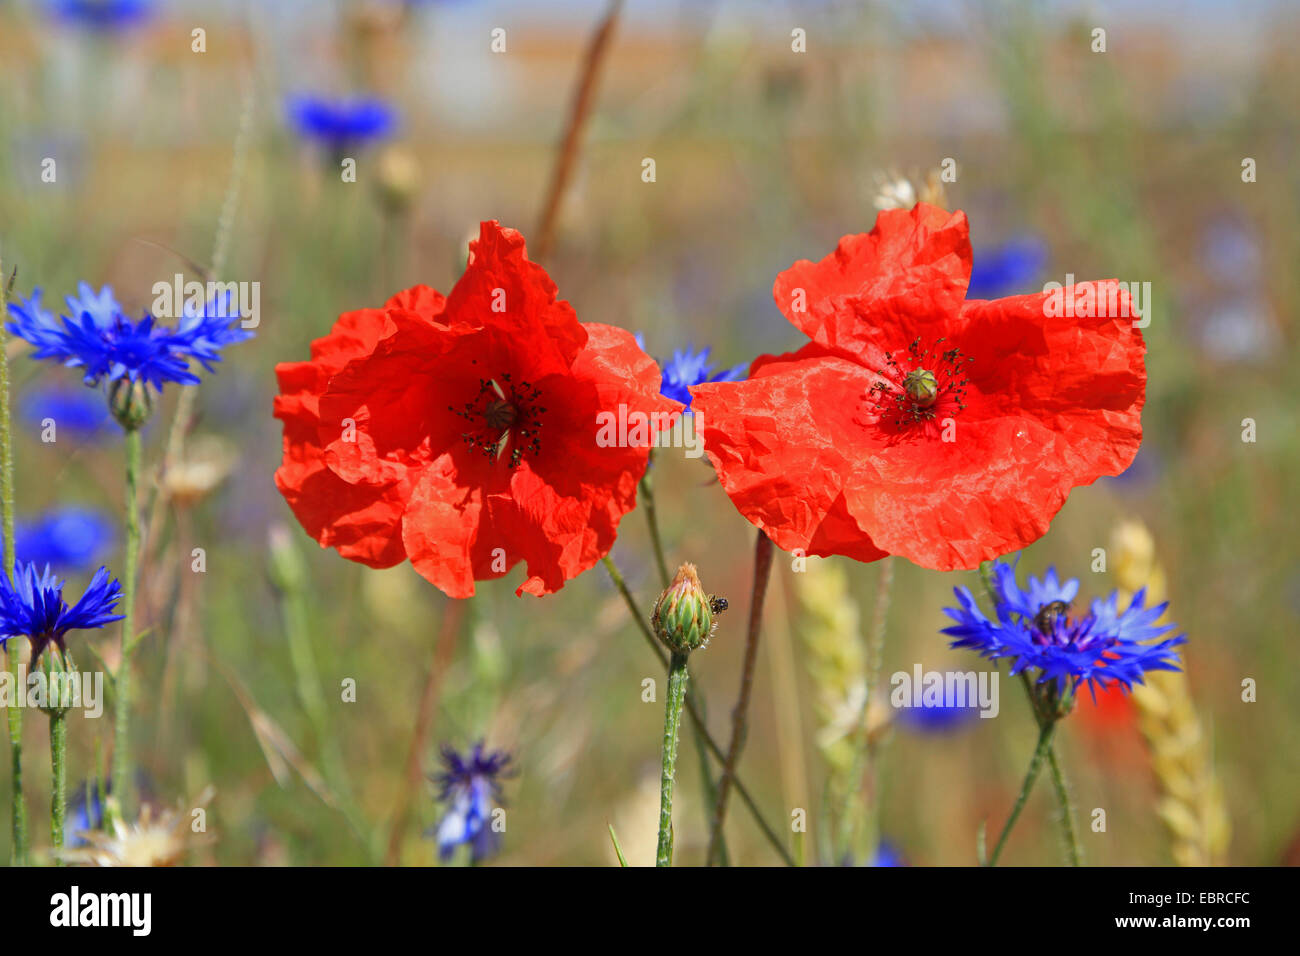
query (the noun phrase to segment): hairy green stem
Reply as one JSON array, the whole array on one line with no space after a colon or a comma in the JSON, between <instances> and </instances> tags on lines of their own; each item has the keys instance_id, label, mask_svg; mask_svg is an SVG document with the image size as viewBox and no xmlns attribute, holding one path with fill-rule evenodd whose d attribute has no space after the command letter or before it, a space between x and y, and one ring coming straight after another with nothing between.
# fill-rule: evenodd
<instances>
[{"instance_id":1,"label":"hairy green stem","mask_svg":"<svg viewBox=\"0 0 1300 956\"><path fill-rule=\"evenodd\" d=\"M684 653L675 653L671 655L664 725L659 826L656 867L672 866L673 835L672 824L672 803L675 778L680 723L689 676L687 667L688 655Z\"/></svg>"},{"instance_id":2,"label":"hairy green stem","mask_svg":"<svg viewBox=\"0 0 1300 956\"><path fill-rule=\"evenodd\" d=\"M1049 768L1054 787L1061 810L1063 831L1067 849L1068 861L1071 866L1077 867L1082 865L1082 850L1074 824L1074 814L1073 805L1069 794L1068 785L1060 765L1056 751L1054 747L1048 751Z\"/></svg>"},{"instance_id":3,"label":"hairy green stem","mask_svg":"<svg viewBox=\"0 0 1300 956\"><path fill-rule=\"evenodd\" d=\"M115 728L111 780L115 803L120 811L126 812L130 802L131 780L129 748L130 682L130 662L135 640L135 593L140 541L138 482L141 465L141 437L138 429L128 429L125 434L126 456L126 543L125 570L122 578L123 594L120 658L114 680L115 697Z\"/></svg>"},{"instance_id":4,"label":"hairy green stem","mask_svg":"<svg viewBox=\"0 0 1300 956\"><path fill-rule=\"evenodd\" d=\"M27 811L23 783L22 752L22 708L15 706L7 708L8 727L11 747L12 808L11 821L12 828L11 865L20 866L27 863ZM21 674L21 651L16 640L9 648L7 654L9 669L15 676L15 686L23 686L19 681Z\"/></svg>"},{"instance_id":5,"label":"hairy green stem","mask_svg":"<svg viewBox=\"0 0 1300 956\"><path fill-rule=\"evenodd\" d=\"M602 560L616 588L620 593L630 613L650 647L665 668L669 666L668 658L649 626L647 618L643 617L621 573L607 554ZM738 794L765 837L788 866L795 866L794 858L786 848L775 830L765 821L752 796L738 775L732 781ZM693 695L688 691L685 703L685 708L693 723L700 731L709 753L720 763L725 760L725 756L717 743L708 732L707 727L693 699Z\"/></svg>"},{"instance_id":6,"label":"hairy green stem","mask_svg":"<svg viewBox=\"0 0 1300 956\"><path fill-rule=\"evenodd\" d=\"M8 335L5 324L8 283L0 262L0 506L2 510L0 525L3 529L3 552L4 570L7 580L12 581L15 568L14 505L14 468L8 354ZM27 860L27 811L23 786L22 761L22 707L12 706L6 709L11 751L12 811L11 865L24 865ZM15 686L21 686L22 650L18 641L6 641L6 666L15 676Z\"/></svg>"},{"instance_id":7,"label":"hairy green stem","mask_svg":"<svg viewBox=\"0 0 1300 956\"><path fill-rule=\"evenodd\" d=\"M1038 742L1015 803L986 866L992 867L996 865L1006 842L1025 804L1050 749L1052 736L1056 720L1047 720L1041 726Z\"/></svg>"},{"instance_id":8,"label":"hairy green stem","mask_svg":"<svg viewBox=\"0 0 1300 956\"><path fill-rule=\"evenodd\" d=\"M64 847L64 839L66 804L66 712L60 709L49 713L49 722L52 774L51 797L51 830L52 846L57 851Z\"/></svg>"}]
</instances>

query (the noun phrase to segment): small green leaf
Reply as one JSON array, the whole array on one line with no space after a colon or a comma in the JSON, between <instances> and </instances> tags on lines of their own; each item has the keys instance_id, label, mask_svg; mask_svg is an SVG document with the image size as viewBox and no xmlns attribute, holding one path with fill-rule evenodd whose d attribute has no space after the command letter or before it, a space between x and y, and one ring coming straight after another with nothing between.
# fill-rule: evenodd
<instances>
[{"instance_id":1,"label":"small green leaf","mask_svg":"<svg viewBox=\"0 0 1300 956\"><path fill-rule=\"evenodd\" d=\"M627 868L628 864L621 849L621 847L612 824L607 824L610 836L618 859L621 867Z\"/></svg>"}]
</instances>

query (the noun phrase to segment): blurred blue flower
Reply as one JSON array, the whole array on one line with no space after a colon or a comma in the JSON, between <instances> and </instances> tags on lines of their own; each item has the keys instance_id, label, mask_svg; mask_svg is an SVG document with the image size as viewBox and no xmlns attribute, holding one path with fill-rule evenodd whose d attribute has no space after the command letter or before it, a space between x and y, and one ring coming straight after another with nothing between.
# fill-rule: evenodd
<instances>
[{"instance_id":1,"label":"blurred blue flower","mask_svg":"<svg viewBox=\"0 0 1300 956\"><path fill-rule=\"evenodd\" d=\"M903 867L907 865L901 853L893 846L887 842L882 842L878 844L875 854L866 865L870 867Z\"/></svg>"},{"instance_id":2,"label":"blurred blue flower","mask_svg":"<svg viewBox=\"0 0 1300 956\"><path fill-rule=\"evenodd\" d=\"M89 781L74 789L74 796L67 809L64 834L66 847L73 849L86 846L88 842L84 837L86 833L103 829L104 819L104 808L100 797L98 781ZM105 789L105 795L112 793L110 784Z\"/></svg>"},{"instance_id":3,"label":"blurred blue flower","mask_svg":"<svg viewBox=\"0 0 1300 956\"><path fill-rule=\"evenodd\" d=\"M1048 250L1045 241L1033 236L1022 236L990 249L980 249L975 252L967 295L967 299L992 299L1035 291L1031 286L1041 274L1048 260Z\"/></svg>"},{"instance_id":4,"label":"blurred blue flower","mask_svg":"<svg viewBox=\"0 0 1300 956\"><path fill-rule=\"evenodd\" d=\"M166 381L189 385L198 384L200 380L190 369L190 361L197 361L211 373L213 363L220 360L219 348L251 338L254 334L238 325L238 316L217 307L216 300L209 302L201 314L188 309L174 330L155 324L154 316L146 314L137 322L126 315L107 285L97 294L83 281L78 295L67 297L68 314L56 318L41 305L41 289L35 289L29 298L10 305L9 330L37 347L32 358L55 360L68 367L82 367L86 385L123 380L145 383L160 391Z\"/></svg>"},{"instance_id":5,"label":"blurred blue flower","mask_svg":"<svg viewBox=\"0 0 1300 956\"><path fill-rule=\"evenodd\" d=\"M462 844L470 846L471 862L480 862L496 852L500 836L491 827L492 803L500 797L501 783L511 759L504 751L486 751L481 741L463 758L452 746L443 746L441 755L445 770L431 778L440 788L438 798L444 805L443 815L438 824L425 833L436 837L440 859L444 862L450 860L456 848Z\"/></svg>"},{"instance_id":6,"label":"blurred blue flower","mask_svg":"<svg viewBox=\"0 0 1300 956\"><path fill-rule=\"evenodd\" d=\"M47 567L39 574L34 564L19 563L15 566L13 583L0 573L0 647L5 647L11 637L26 636L31 644L31 658L34 662L51 642L61 651L66 651L65 636L71 630L94 629L122 619L122 615L113 613L121 596L121 586L103 566L96 572L81 599L71 607L63 600L64 582L57 579Z\"/></svg>"},{"instance_id":7,"label":"blurred blue flower","mask_svg":"<svg viewBox=\"0 0 1300 956\"><path fill-rule=\"evenodd\" d=\"M350 147L363 145L386 136L396 127L397 111L385 101L375 98L329 98L319 95L306 94L293 97L288 102L289 120L298 133L306 139L317 142L333 153L342 153Z\"/></svg>"},{"instance_id":8,"label":"blurred blue flower","mask_svg":"<svg viewBox=\"0 0 1300 956\"><path fill-rule=\"evenodd\" d=\"M114 544L115 526L105 514L75 505L53 509L33 521L18 521L15 526L15 545L17 560L37 566L49 565L56 571L82 572L96 566Z\"/></svg>"},{"instance_id":9,"label":"blurred blue flower","mask_svg":"<svg viewBox=\"0 0 1300 956\"><path fill-rule=\"evenodd\" d=\"M1164 469L1160 456L1149 442L1144 442L1128 467L1118 475L1103 479L1122 491L1139 492L1151 485Z\"/></svg>"},{"instance_id":10,"label":"blurred blue flower","mask_svg":"<svg viewBox=\"0 0 1300 956\"><path fill-rule=\"evenodd\" d=\"M35 431L43 431L45 420L52 420L59 431L87 441L103 438L111 434L106 428L113 420L103 400L84 388L59 384L49 386L24 394L19 401L19 410L23 422Z\"/></svg>"},{"instance_id":11,"label":"blurred blue flower","mask_svg":"<svg viewBox=\"0 0 1300 956\"><path fill-rule=\"evenodd\" d=\"M47 10L59 20L70 25L103 32L109 32L124 29L144 21L152 11L152 0L48 0Z\"/></svg>"},{"instance_id":12,"label":"blurred blue flower","mask_svg":"<svg viewBox=\"0 0 1300 956\"><path fill-rule=\"evenodd\" d=\"M1274 357L1281 342L1273 317L1273 311L1266 297L1254 290L1215 298L1206 303L1206 314L1196 325L1198 342L1204 354L1212 360L1219 362L1267 362Z\"/></svg>"},{"instance_id":13,"label":"blurred blue flower","mask_svg":"<svg viewBox=\"0 0 1300 956\"><path fill-rule=\"evenodd\" d=\"M1108 687L1117 682L1130 690L1133 683L1142 683L1145 671L1180 670L1174 648L1187 640L1183 635L1154 642L1177 626L1156 624L1166 610L1168 602L1149 608L1145 607L1145 588L1135 593L1127 609L1118 608L1118 591L1105 600L1094 599L1088 612L1077 616L1071 610L1079 589L1079 580L1059 581L1052 567L1041 581L1031 576L1025 589L1017 585L1015 567L998 562L993 567L996 621L987 619L967 587L953 589L961 607L943 610L957 624L942 631L953 637L952 648L971 648L987 659L1011 658L1011 676L1030 668L1038 670L1037 684L1055 681L1061 697L1085 683L1094 695L1097 686Z\"/></svg>"},{"instance_id":14,"label":"blurred blue flower","mask_svg":"<svg viewBox=\"0 0 1300 956\"><path fill-rule=\"evenodd\" d=\"M709 362L711 348L707 347L697 351L689 343L686 348L675 350L671 361L660 362L662 374L661 394L686 406L686 411L690 410L691 402L690 387L708 382L727 382L744 380L749 364L742 364L714 373L715 364ZM640 332L634 335L639 347L645 350L644 339Z\"/></svg>"},{"instance_id":15,"label":"blurred blue flower","mask_svg":"<svg viewBox=\"0 0 1300 956\"><path fill-rule=\"evenodd\" d=\"M958 706L939 703L912 707L900 707L895 710L895 718L898 723L908 729L921 733L941 734L957 730L977 720L981 709L976 705Z\"/></svg>"},{"instance_id":16,"label":"blurred blue flower","mask_svg":"<svg viewBox=\"0 0 1300 956\"><path fill-rule=\"evenodd\" d=\"M1216 217L1201 231L1200 272L1217 288L1188 297L1197 343L1206 357L1215 362L1263 363L1269 361L1276 353L1281 341L1274 310L1266 294L1262 294L1264 255L1256 229L1249 221L1233 214Z\"/></svg>"},{"instance_id":17,"label":"blurred blue flower","mask_svg":"<svg viewBox=\"0 0 1300 956\"><path fill-rule=\"evenodd\" d=\"M1256 231L1250 223L1235 216L1223 216L1216 219L1204 228L1201 235L1201 260L1204 271L1222 286L1238 290L1253 291L1258 287L1262 271L1263 255Z\"/></svg>"}]
</instances>

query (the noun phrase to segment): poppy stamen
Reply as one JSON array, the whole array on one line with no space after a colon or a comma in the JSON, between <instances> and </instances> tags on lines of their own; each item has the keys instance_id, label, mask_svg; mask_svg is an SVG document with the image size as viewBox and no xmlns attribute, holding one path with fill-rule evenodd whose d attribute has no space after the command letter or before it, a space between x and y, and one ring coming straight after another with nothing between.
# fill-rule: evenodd
<instances>
[{"instance_id":1,"label":"poppy stamen","mask_svg":"<svg viewBox=\"0 0 1300 956\"><path fill-rule=\"evenodd\" d=\"M911 426L951 417L966 408L965 390L970 381L961 374L970 358L963 355L959 348L939 350L945 338L939 337L929 348L923 348L921 338L914 339L901 359L892 352L885 352L885 367L877 372L881 377L870 386L866 400L877 421L894 431L901 431Z\"/></svg>"},{"instance_id":2,"label":"poppy stamen","mask_svg":"<svg viewBox=\"0 0 1300 956\"><path fill-rule=\"evenodd\" d=\"M512 469L518 466L526 454L535 457L540 451L540 417L547 409L536 404L542 393L527 381L513 383L509 373L504 373L497 379L481 379L478 394L459 409L448 405L448 410L477 426L474 430L464 432L461 437L469 447L480 451L492 462L498 461L510 447L508 466Z\"/></svg>"}]
</instances>

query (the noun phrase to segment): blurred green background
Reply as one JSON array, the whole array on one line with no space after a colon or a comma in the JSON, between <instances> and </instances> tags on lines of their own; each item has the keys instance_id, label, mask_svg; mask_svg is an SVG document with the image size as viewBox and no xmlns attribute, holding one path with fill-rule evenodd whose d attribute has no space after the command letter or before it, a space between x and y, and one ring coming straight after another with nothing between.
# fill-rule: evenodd
<instances>
[{"instance_id":1,"label":"blurred green background","mask_svg":"<svg viewBox=\"0 0 1300 956\"><path fill-rule=\"evenodd\" d=\"M457 610L408 566L375 572L321 550L302 533L271 482L280 457L280 424L271 417L275 363L303 359L342 311L369 306L418 281L448 291L479 219L497 218L533 238L586 42L605 8L599 3L376 2L162 3L132 28L99 32L56 21L40 2L0 3L0 255L24 295L37 285L55 305L84 278L137 310L149 307L152 283L209 263L243 120L247 125L224 279L261 282L261 327L200 386L190 450L225 476L210 492L164 482L142 571L135 736L141 772L163 805L216 785L208 820L218 839L194 861L239 864L435 863L434 845L419 834L439 813L429 784L411 780L407 760L422 698L433 708L418 767L435 771L437 745L482 740L515 754L501 864L612 864L611 822L633 864L653 859L663 702L642 702L641 680L662 675L599 566L545 600L514 597L522 568ZM1019 292L1067 275L1152 283L1144 450L1128 475L1077 490L1021 567L1083 577L1085 594L1116 588L1115 574L1088 570L1120 520L1137 517L1151 529L1185 647L1192 696L1232 826L1224 863L1271 864L1300 858L1297 631L1300 597L1293 496L1300 483L1295 379L1298 235L1296 10L1285 5L946 3L631 3L621 12L546 267L581 318L644 332L648 352L664 359L689 340L727 367L802 342L771 302L772 279L796 259L824 257L842 235L870 229L882 180L922 180L948 156L957 161L946 203L969 214L976 262L1019 236L1042 242L1047 259ZM880 731L876 781L881 835L911 864L972 864L978 823L1001 826L1034 745L1034 727L1017 684L1003 679L1001 717L938 732ZM811 833L789 838L804 862L834 863L813 682L791 558L778 553L741 775L776 828L788 834L791 808L807 808ZM732 601L712 645L691 663L716 738L725 740L738 680L754 536L702 462L661 453L654 471L669 561L695 561L707 588ZM1131 711L1079 709L1060 733L1090 864L1161 864L1174 858L1157 809L1164 793ZM16 446L19 516L70 503L104 510L119 528L104 563L121 570L121 441L43 441L19 415ZM304 91L377 93L401 112L396 136L357 153L358 182L349 183L286 123L285 97ZM984 667L945 645L941 608L974 573L936 574L898 560L882 671ZM701 863L708 834L693 741L684 735L675 820L678 863ZM1013 864L1058 862L1050 789L1040 783L1004 858ZM648 615L658 584L641 511L628 515L613 553ZM34 846L48 833L45 722L32 715L25 725ZM72 719L70 785L93 775L111 724ZM734 797L726 830L733 863L779 862ZM80 376L31 361L11 342L14 397ZM836 559L844 567L865 637L879 568ZM178 391L172 387L145 436L147 461L156 477ZM310 657L324 691L324 708L311 720ZM394 821L405 798L412 814L388 853ZM507 52L489 52L491 28L507 29ZM57 182L40 181L42 158L57 157ZM206 549L207 573L189 571L194 547ZM1096 807L1107 809L1106 833L1086 827ZM791 52L793 28L807 30L807 53ZM657 182L641 182L642 158L656 159ZM193 28L207 30L207 52L191 52ZM1242 158L1256 160L1258 182L1242 182ZM1242 702L1242 679L1258 681L1258 701ZM1107 51L1092 53L1094 27L1106 29ZM344 679L356 680L356 703L339 700ZM1242 442L1242 419L1257 422L1257 442ZM277 579L267 530L281 543ZM282 585L296 554L302 580Z\"/></svg>"}]
</instances>

